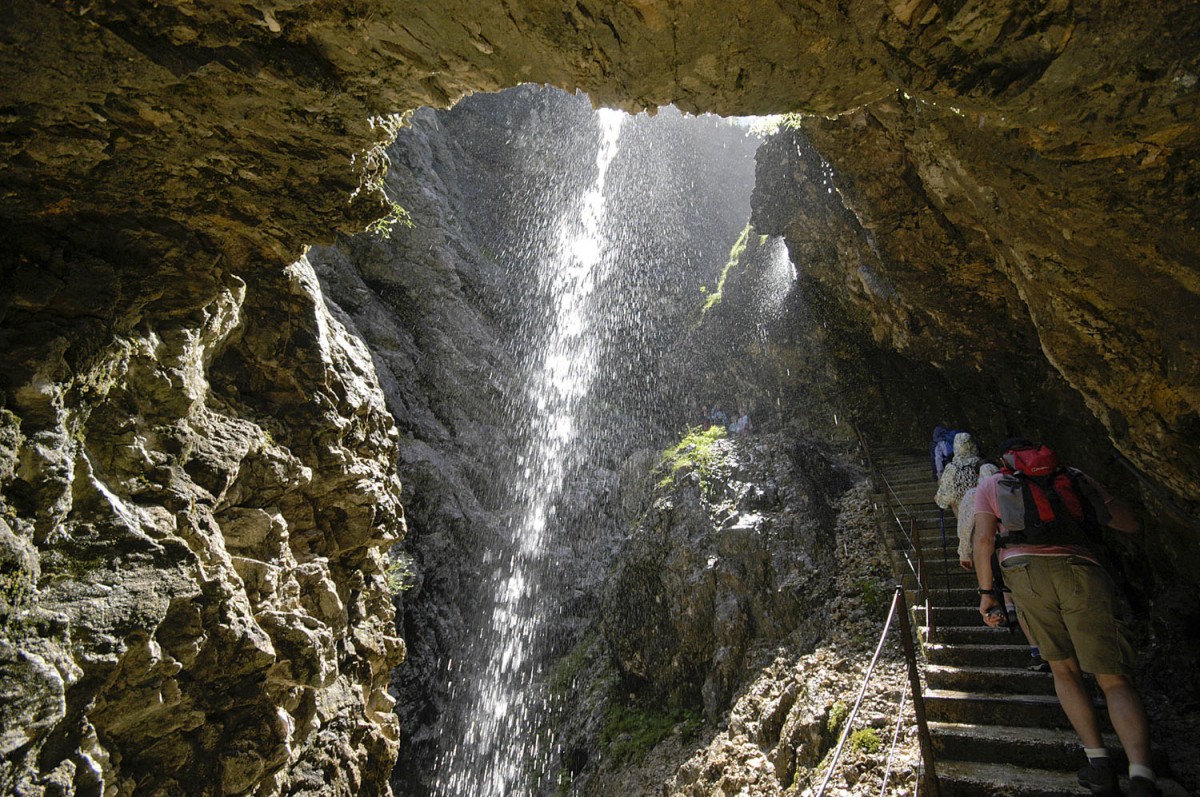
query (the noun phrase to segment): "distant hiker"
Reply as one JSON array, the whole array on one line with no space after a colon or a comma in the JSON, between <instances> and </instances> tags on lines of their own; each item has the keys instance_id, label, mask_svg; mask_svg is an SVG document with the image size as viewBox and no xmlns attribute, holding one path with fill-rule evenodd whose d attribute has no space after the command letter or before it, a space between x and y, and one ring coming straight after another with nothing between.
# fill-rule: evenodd
<instances>
[{"instance_id":1,"label":"distant hiker","mask_svg":"<svg viewBox=\"0 0 1200 797\"><path fill-rule=\"evenodd\" d=\"M943 509L950 509L958 517L960 503L965 493L977 484L982 463L976 443L968 432L958 432L953 439L953 459L944 466L939 482L939 486L935 496L935 502ZM968 507L969 513L973 514L973 507Z\"/></svg>"},{"instance_id":2,"label":"distant hiker","mask_svg":"<svg viewBox=\"0 0 1200 797\"><path fill-rule=\"evenodd\" d=\"M1140 527L1131 509L1082 472L1061 466L1053 450L1018 437L1003 445L1003 471L980 481L975 497L974 564L981 595L979 609L987 625L996 626L1003 622L993 579L992 554L997 550L1003 579L1016 598L1017 610L1040 644L1042 656L1049 662L1060 704L1082 742L1088 763L1078 773L1079 784L1104 797L1120 795L1116 774L1106 751L1090 696L1082 681L1082 672L1093 673L1107 703L1109 715L1129 761L1130 796L1161 795L1150 765L1149 722L1132 680L1133 650L1118 613L1115 590L1095 551L1101 526L1132 534Z\"/></svg>"},{"instance_id":3,"label":"distant hiker","mask_svg":"<svg viewBox=\"0 0 1200 797\"><path fill-rule=\"evenodd\" d=\"M729 431L734 434L743 435L748 433L751 429L751 423L743 405L739 407L738 417L729 425Z\"/></svg>"},{"instance_id":4,"label":"distant hiker","mask_svg":"<svg viewBox=\"0 0 1200 797\"><path fill-rule=\"evenodd\" d=\"M931 468L934 480L940 480L944 467L951 459L953 455L953 443L958 431L943 425L937 425L934 430L930 446Z\"/></svg>"},{"instance_id":5,"label":"distant hiker","mask_svg":"<svg viewBox=\"0 0 1200 797\"><path fill-rule=\"evenodd\" d=\"M711 424L714 425L726 426L728 423L728 415L720 408L719 404L714 404L710 413L709 419Z\"/></svg>"}]
</instances>

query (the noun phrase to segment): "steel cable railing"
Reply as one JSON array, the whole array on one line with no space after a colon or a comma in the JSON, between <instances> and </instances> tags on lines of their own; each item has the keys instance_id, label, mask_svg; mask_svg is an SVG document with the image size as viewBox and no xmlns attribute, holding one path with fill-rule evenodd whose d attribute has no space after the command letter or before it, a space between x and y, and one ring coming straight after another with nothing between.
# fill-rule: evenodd
<instances>
[{"instance_id":1,"label":"steel cable railing","mask_svg":"<svg viewBox=\"0 0 1200 797\"><path fill-rule=\"evenodd\" d=\"M880 797L885 797L888 781L890 776L901 729L903 725L903 719L906 700L909 693L909 684L906 682L901 698L894 727L883 778L880 789Z\"/></svg>"},{"instance_id":2,"label":"steel cable railing","mask_svg":"<svg viewBox=\"0 0 1200 797\"><path fill-rule=\"evenodd\" d=\"M932 641L936 628L932 611L930 582L931 576L925 557L915 513L910 510L874 461L870 448L857 426L853 426L868 467L876 492L885 493L890 496L889 508L902 538L908 543L908 548L903 548L898 552L914 575L921 600L924 604L926 624L926 641ZM873 502L873 507L879 522L880 504ZM902 519L896 510L897 505L907 518ZM916 556L914 564L910 551Z\"/></svg>"},{"instance_id":3,"label":"steel cable railing","mask_svg":"<svg viewBox=\"0 0 1200 797\"><path fill-rule=\"evenodd\" d=\"M931 601L930 574L925 559L915 514L909 509L878 466L865 439L856 425L852 425L864 455L876 492L888 494L892 518L909 547L899 552L914 576L924 606L926 625L926 640L931 641L935 633L935 624ZM912 694L914 713L916 717L923 765L920 787L926 794L938 795L938 785L932 740L928 727L915 648L903 583L897 585L892 607L883 634L885 638L893 616L899 616L900 630L908 674L909 688ZM879 514L882 510L878 503L873 502L881 531L884 527ZM896 510L897 506L907 517L907 523ZM949 595L949 577L947 573L947 595ZM897 615L896 606L904 607ZM915 564L909 550L916 556Z\"/></svg>"},{"instance_id":4,"label":"steel cable railing","mask_svg":"<svg viewBox=\"0 0 1200 797\"><path fill-rule=\"evenodd\" d=\"M900 633L908 670L908 689L902 693L897 724L901 722L905 695L911 690L922 756L923 768L918 785L918 792L938 797L938 786L931 739L925 714L910 625L908 621L903 585L896 585L893 598L878 644L866 670L856 701L848 714L837 746L830 760L824 777L813 797L823 797L840 759L860 708L867 693L867 689L885 644L894 619L898 619ZM889 764L884 777L884 788L890 769L890 752Z\"/></svg>"}]
</instances>

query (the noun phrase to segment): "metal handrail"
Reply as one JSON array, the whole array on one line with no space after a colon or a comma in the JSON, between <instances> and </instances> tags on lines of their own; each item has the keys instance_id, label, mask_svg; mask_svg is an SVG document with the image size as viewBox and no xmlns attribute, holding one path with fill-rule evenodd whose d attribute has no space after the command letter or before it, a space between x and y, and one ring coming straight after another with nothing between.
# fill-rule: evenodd
<instances>
[{"instance_id":1,"label":"metal handrail","mask_svg":"<svg viewBox=\"0 0 1200 797\"><path fill-rule=\"evenodd\" d=\"M917 720L919 744L924 765L919 786L922 792L937 797L939 790L932 738L929 730L914 643L912 625L909 620L907 603L904 599L904 585L896 584L892 605L883 633L885 637L898 604L904 607L899 613L901 636L915 716ZM900 498L872 457L869 446L857 426L852 424L871 473L874 486L883 485L894 501L890 511L902 534L916 555L917 560L915 568L906 551L902 552L909 567L914 573L924 601L927 632L927 640L931 641L936 631L928 582L928 573L915 517ZM894 506L899 506L908 519L908 529L897 513ZM821 796L836 761L836 757L817 796Z\"/></svg>"},{"instance_id":2,"label":"metal handrail","mask_svg":"<svg viewBox=\"0 0 1200 797\"><path fill-rule=\"evenodd\" d=\"M908 673L909 683L913 696L914 713L918 726L918 736L924 767L922 778L925 793L937 797L939 789L932 738L929 730L920 678L912 636L912 631L907 611L901 611L900 616L900 629ZM897 595L903 595L903 585L899 583L896 587Z\"/></svg>"},{"instance_id":3,"label":"metal handrail","mask_svg":"<svg viewBox=\"0 0 1200 797\"><path fill-rule=\"evenodd\" d=\"M880 468L876 465L868 444L856 424L852 425L872 476L873 487L881 485L890 496L889 507L901 534L915 554L917 560L915 566L907 551L900 551L906 563L916 578L921 600L925 604L926 642L932 642L936 634L936 623L932 610L931 573L926 561L915 516L900 497ZM902 519L896 510L897 505L907 519Z\"/></svg>"},{"instance_id":4,"label":"metal handrail","mask_svg":"<svg viewBox=\"0 0 1200 797\"><path fill-rule=\"evenodd\" d=\"M898 618L902 644L906 661L910 690L913 696L913 705L918 727L918 734L923 763L919 786L922 793L937 797L939 789L933 752L932 739L929 731L912 636L902 583L895 586L892 602L877 647L864 675L857 699L847 717L837 746L830 760L824 777L813 797L823 797L841 756L886 641L893 619ZM904 693L899 711L903 711Z\"/></svg>"}]
</instances>

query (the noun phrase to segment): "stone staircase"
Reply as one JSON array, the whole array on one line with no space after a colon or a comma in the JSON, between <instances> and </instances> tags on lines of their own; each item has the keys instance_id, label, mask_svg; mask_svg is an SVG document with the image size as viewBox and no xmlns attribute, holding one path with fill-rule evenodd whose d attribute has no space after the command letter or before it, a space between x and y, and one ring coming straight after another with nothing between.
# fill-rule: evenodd
<instances>
[{"instance_id":1,"label":"stone staircase","mask_svg":"<svg viewBox=\"0 0 1200 797\"><path fill-rule=\"evenodd\" d=\"M938 509L933 499L936 488L925 452L874 451L876 467L886 481L874 498L880 505L880 521L898 575L902 580L924 657L922 683L942 797L1054 797L1091 794L1077 783L1076 772L1084 762L1081 747L1055 697L1052 675L1026 670L1031 661L1023 632L985 627L979 617L975 575L958 566L955 517L946 511L944 549ZM929 576L928 602L923 597L907 561L917 561L896 517L915 520ZM1098 713L1114 763L1122 771L1127 765L1098 695ZM1162 790L1169 797L1186 797L1188 791L1162 777L1166 762L1155 761Z\"/></svg>"}]
</instances>

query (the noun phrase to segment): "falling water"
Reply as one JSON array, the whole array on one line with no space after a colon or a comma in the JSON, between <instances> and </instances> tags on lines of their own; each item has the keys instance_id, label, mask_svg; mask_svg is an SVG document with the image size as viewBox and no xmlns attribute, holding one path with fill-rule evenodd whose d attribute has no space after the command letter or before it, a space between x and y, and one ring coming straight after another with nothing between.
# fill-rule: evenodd
<instances>
[{"instance_id":1,"label":"falling water","mask_svg":"<svg viewBox=\"0 0 1200 797\"><path fill-rule=\"evenodd\" d=\"M600 134L593 181L574 212L562 218L556 235L536 261L536 291L549 309L545 329L540 332L529 381L531 416L522 421L529 426L528 447L518 461L516 510L511 521L511 549L500 556L495 580L497 592L490 622L481 633L482 666L471 676L468 723L462 740L448 746L439 763L435 794L447 797L508 797L532 792L531 783L545 770L554 746L538 732L548 705L537 692L539 673L531 654L546 617L539 590L553 518L579 431L582 406L594 381L600 346L594 326L588 322L597 291L609 272L602 232L605 214L605 186L608 169L617 152L624 113L602 110L597 114Z\"/></svg>"}]
</instances>

